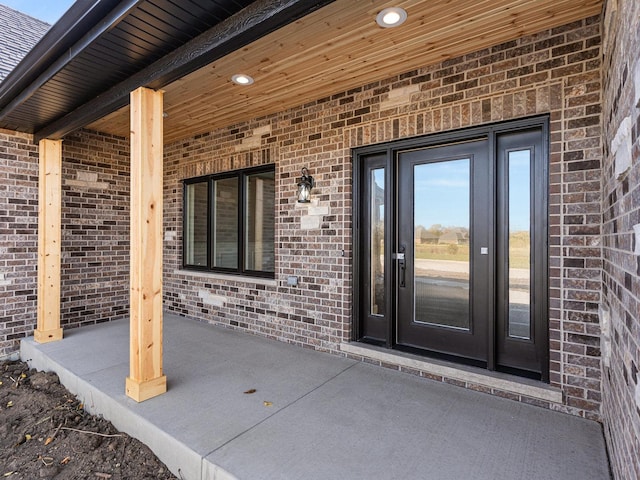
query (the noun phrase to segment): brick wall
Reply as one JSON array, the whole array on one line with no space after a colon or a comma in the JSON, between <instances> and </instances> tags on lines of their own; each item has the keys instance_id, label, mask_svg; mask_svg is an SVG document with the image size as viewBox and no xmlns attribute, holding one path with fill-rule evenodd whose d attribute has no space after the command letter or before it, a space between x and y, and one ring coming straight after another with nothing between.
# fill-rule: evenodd
<instances>
[{"instance_id":1,"label":"brick wall","mask_svg":"<svg viewBox=\"0 0 640 480\"><path fill-rule=\"evenodd\" d=\"M38 177L37 146L33 143L31 135L23 134L0 129L0 319L0 357L17 351L19 339L33 332L36 316L38 196Z\"/></svg>"},{"instance_id":2,"label":"brick wall","mask_svg":"<svg viewBox=\"0 0 640 480\"><path fill-rule=\"evenodd\" d=\"M66 137L63 143L62 202L61 314L61 325L66 328L128 317L129 301L129 200L130 196L129 155L129 140L85 131Z\"/></svg>"},{"instance_id":3,"label":"brick wall","mask_svg":"<svg viewBox=\"0 0 640 480\"><path fill-rule=\"evenodd\" d=\"M61 323L66 328L126 317L128 313L129 237L129 153L128 140L84 132L67 137L63 143L61 295ZM37 290L38 167L38 148L30 135L0 130L0 204L0 351L0 357L17 351L20 339L32 334L36 324Z\"/></svg>"},{"instance_id":4,"label":"brick wall","mask_svg":"<svg viewBox=\"0 0 640 480\"><path fill-rule=\"evenodd\" d=\"M634 234L634 227L640 228L640 67L640 2L628 1L607 1L604 18L603 115L605 156L602 179L603 203L603 257L604 261L603 296L603 371L604 385L603 412L606 436L615 477L619 479L640 479L640 379L638 375L640 362L640 245Z\"/></svg>"},{"instance_id":5,"label":"brick wall","mask_svg":"<svg viewBox=\"0 0 640 480\"><path fill-rule=\"evenodd\" d=\"M598 309L601 273L600 227L601 107L600 52L600 17L594 17L427 67L418 65L410 72L321 99L281 113L191 138L168 146L165 152L165 306L176 312L320 350L338 352L340 343L351 338L351 148L392 140L538 114L551 115L550 194L550 329L551 383L564 391L564 404L553 408L594 419L599 419L601 390ZM276 163L276 281L261 281L181 272L182 180L206 174L264 164ZM313 204L306 206L295 202L296 179L305 165L316 179ZM286 285L288 275L299 276L300 284L296 289Z\"/></svg>"}]
</instances>

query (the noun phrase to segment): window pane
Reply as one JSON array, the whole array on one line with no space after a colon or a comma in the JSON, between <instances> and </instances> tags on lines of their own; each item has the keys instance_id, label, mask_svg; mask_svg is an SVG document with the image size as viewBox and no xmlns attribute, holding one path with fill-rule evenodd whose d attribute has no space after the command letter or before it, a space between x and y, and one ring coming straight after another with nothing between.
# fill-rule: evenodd
<instances>
[{"instance_id":1,"label":"window pane","mask_svg":"<svg viewBox=\"0 0 640 480\"><path fill-rule=\"evenodd\" d=\"M530 339L531 311L530 305L531 287L531 214L531 201L530 150L509 152L508 161L508 235L508 296L509 300L508 319L509 336L524 339Z\"/></svg>"},{"instance_id":2,"label":"window pane","mask_svg":"<svg viewBox=\"0 0 640 480\"><path fill-rule=\"evenodd\" d=\"M226 179L217 180L213 182L214 188L213 198L214 197L212 228L212 244L213 266L217 267L234 269L238 268L238 179L235 177Z\"/></svg>"},{"instance_id":3,"label":"window pane","mask_svg":"<svg viewBox=\"0 0 640 480\"><path fill-rule=\"evenodd\" d=\"M371 233L370 231L371 245L371 257L370 261L371 269L371 289L370 296L371 300L370 311L370 315L384 315L386 306L385 305L384 276L385 276L384 267L385 263L384 252L384 226L385 172L384 168L379 168L371 171L370 217Z\"/></svg>"},{"instance_id":4,"label":"window pane","mask_svg":"<svg viewBox=\"0 0 640 480\"><path fill-rule=\"evenodd\" d=\"M274 218L275 210L275 172L265 172L246 176L246 184L245 257L245 270L268 272L274 272L275 268L274 248L275 226Z\"/></svg>"},{"instance_id":5,"label":"window pane","mask_svg":"<svg viewBox=\"0 0 640 480\"><path fill-rule=\"evenodd\" d=\"M186 197L185 208L186 208L184 233L185 241L185 265L207 266L207 223L208 201L208 182L202 182L186 185Z\"/></svg>"}]
</instances>

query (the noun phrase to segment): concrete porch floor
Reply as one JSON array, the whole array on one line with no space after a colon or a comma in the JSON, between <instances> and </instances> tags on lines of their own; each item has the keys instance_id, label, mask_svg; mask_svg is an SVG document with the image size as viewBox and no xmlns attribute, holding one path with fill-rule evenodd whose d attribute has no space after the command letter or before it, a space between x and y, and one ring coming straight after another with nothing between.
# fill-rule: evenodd
<instances>
[{"instance_id":1,"label":"concrete porch floor","mask_svg":"<svg viewBox=\"0 0 640 480\"><path fill-rule=\"evenodd\" d=\"M168 380L168 393L139 404L124 395L124 384L128 371L129 322L119 321L66 331L63 341L41 345L28 338L21 344L21 357L34 368L57 372L63 384L83 401L87 409L112 421L116 427L145 442L170 469L182 479L447 479L610 479L610 475L601 426L594 422L390 370L198 322L166 313L164 320L164 370ZM242 393L255 388L254 394Z\"/></svg>"}]
</instances>

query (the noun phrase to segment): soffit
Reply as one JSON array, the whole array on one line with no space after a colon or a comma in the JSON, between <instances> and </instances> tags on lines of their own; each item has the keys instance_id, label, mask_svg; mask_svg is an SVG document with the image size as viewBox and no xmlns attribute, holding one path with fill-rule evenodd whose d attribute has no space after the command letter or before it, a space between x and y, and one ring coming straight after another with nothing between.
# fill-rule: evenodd
<instances>
[{"instance_id":1,"label":"soffit","mask_svg":"<svg viewBox=\"0 0 640 480\"><path fill-rule=\"evenodd\" d=\"M224 21L254 2L250 0L78 0L15 70L24 70L18 75L9 75L0 89L0 107L5 110L0 122L0 127L33 133L103 93L214 26ZM26 77L32 84L24 82L20 91L14 91Z\"/></svg>"},{"instance_id":2,"label":"soffit","mask_svg":"<svg viewBox=\"0 0 640 480\"><path fill-rule=\"evenodd\" d=\"M420 0L390 1L368 1L338 0L165 87L165 143L171 142L254 118L261 117L397 74L472 52L600 13L602 0L468 0L446 1ZM129 129L128 108L124 108L92 124L88 128L127 137ZM406 23L396 28L380 28L375 21L376 13L390 5L403 7L409 14ZM238 86L229 81L234 73L250 74L256 82L249 86Z\"/></svg>"}]
</instances>

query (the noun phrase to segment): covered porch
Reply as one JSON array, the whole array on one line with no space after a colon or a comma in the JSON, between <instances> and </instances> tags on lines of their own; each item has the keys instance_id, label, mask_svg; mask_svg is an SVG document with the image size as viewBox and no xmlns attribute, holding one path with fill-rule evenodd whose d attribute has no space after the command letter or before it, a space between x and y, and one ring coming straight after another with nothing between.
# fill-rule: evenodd
<instances>
[{"instance_id":1,"label":"covered porch","mask_svg":"<svg viewBox=\"0 0 640 480\"><path fill-rule=\"evenodd\" d=\"M523 478L602 479L611 478L601 425L591 421L384 368L206 324L165 312L164 349L169 390L151 402L137 403L126 396L121 383L128 370L128 321L122 320L65 332L65 341L38 345L31 337L21 342L21 357L35 368L55 371L67 387L81 398L87 409L112 421L116 427L145 442L179 479L229 479L426 478L467 479Z\"/></svg>"},{"instance_id":2,"label":"covered porch","mask_svg":"<svg viewBox=\"0 0 640 480\"><path fill-rule=\"evenodd\" d=\"M616 479L638 470L638 376L636 294L637 272L627 271L636 261L627 206L636 187L629 172L637 99L632 92L640 67L626 52L637 52L634 4L595 0L507 0L439 2L404 0L392 4L409 15L394 29L377 21L390 2L337 0L189 1L228 8L205 16L177 7L175 0L101 0L83 8L80 3L46 35L60 37L46 53L39 46L0 88L0 124L27 173L19 173L9 212L38 207L38 220L8 225L29 242L9 250L8 294L28 311L6 314L7 350L34 330L38 342L24 340L22 356L38 368L52 369L95 410L150 445L175 473L190 478L276 478L388 477L399 478L608 478L600 425L583 420L603 420ZM526 379L507 379L509 389L501 389L494 345L508 333L502 322L498 279L507 262L497 228L487 228L487 242L474 245L486 261L472 276L492 289L469 309L482 314L481 340L459 354L468 361L478 344L486 370L447 365L428 370L416 367L407 347L450 356L451 351L395 337L402 318L394 306L414 304L401 298L402 242L386 238L384 275L368 275L376 258L363 249L367 199L361 180L382 169L388 186L398 185L403 171L391 148L430 150L431 146L451 146L481 137L497 152L494 128L525 133L533 121L541 123L540 159L543 206L532 251L542 258L529 300L538 308L532 336L514 341L539 339L534 396ZM214 209L214 183L233 177L237 185L235 267L217 261L213 220L231 209ZM253 177L268 172L270 199L258 216L243 211L252 195L240 195ZM261 225L271 238L263 249L271 264L262 270L249 266L251 238L247 225ZM302 204L296 194L298 176L305 170L316 178L312 204ZM360 352L373 344L387 347L372 363L415 373L372 368ZM386 281L384 302L370 302L370 279ZM420 223L386 214L386 233ZM364 313L382 321L384 336L363 331ZM483 192L495 181L507 185L492 157ZM493 206L475 225L489 226L507 209ZM188 202L188 186L200 183L206 203ZM198 206L204 241L189 230ZM198 244L206 259L196 262L187 252ZM387 201L383 212L409 211ZM619 161L609 144L630 152ZM370 156L366 171L353 152ZM22 254L34 267L25 277ZM375 156L385 147L385 164ZM179 313L204 323L178 319Z\"/></svg>"},{"instance_id":3,"label":"covered porch","mask_svg":"<svg viewBox=\"0 0 640 480\"><path fill-rule=\"evenodd\" d=\"M513 120L544 119L544 138L549 137L550 158L538 158L555 175L565 149L572 169L595 169L596 163L577 161L600 153L598 121L599 88L600 0L519 2L460 2L455 16L425 0L392 7L410 15L396 28L379 21L387 3L355 4L345 1L252 2L202 33L193 25L193 37L178 46L158 38L165 55L148 65L128 65L142 46L132 41L123 48L119 41L135 20L145 19L136 28L149 35L164 28L169 38L179 14L169 14L171 1L122 3L108 15L112 31L103 26L91 31L90 45L65 58L73 29L61 24L69 38L54 45L62 59L35 80L18 79L5 96L24 90L0 111L4 126L30 132L39 143L38 314L35 337L40 343L62 339L62 328L111 319L108 312L100 311L101 281L96 281L93 268L118 265L105 280L120 287L119 295L128 294L131 323L127 393L140 402L166 391L162 351L162 308L336 353L346 341L358 340L420 348L461 356L496 370L494 341L502 334L491 305L473 307L491 312L472 329L482 339L462 352L425 345L414 338L398 341L393 334L398 322L391 305L407 303L390 296L383 316L376 302L373 315L384 318L387 335L371 334L364 326L364 286L370 256L360 246L358 225L366 219L358 207L367 203L360 189L359 164L351 158L357 148ZM554 267L533 283L539 284L536 329L536 365L531 374L554 387L560 404L562 385L580 386L565 403L579 415L598 419L598 352L592 349L569 350L564 343L594 344L599 330L581 325L564 328L558 281L565 272ZM213 182L242 170L241 183L261 167L268 167L271 196L254 215L245 211L249 196L223 191L234 198L235 223L227 225L223 214L214 230ZM557 211L568 200L555 194L562 177L549 175L551 204L538 240L541 273L567 255L594 255L593 251L562 252L563 236ZM92 49L129 52L121 62L133 70L105 90L101 74L87 78L77 66L96 60ZM50 101L43 87L55 84L59 96L74 96L58 79L71 74L87 100L55 111L46 118L35 118L33 104ZM295 199L295 178L307 165L317 180L313 204L306 206ZM108 252L74 266L76 259L111 248L118 233L130 248L123 263L119 252ZM570 303L582 323L582 311L599 299L591 282L579 303ZM248 266L252 243L259 243L270 263L265 269ZM89 309L74 277L78 273L97 290ZM394 268L391 241L386 240L385 290L390 291ZM572 369L564 369L565 350L588 357ZM492 233L482 242L481 255L500 249ZM205 192L187 208L187 184ZM230 254L212 238L234 238ZM269 240L250 239L248 223ZM598 199L575 197L570 201L593 204ZM200 249L203 259L193 260L188 251ZM475 224L491 223L493 210ZM576 234L593 235L596 229L576 229ZM564 142L568 134L586 142ZM490 290L476 298L501 296ZM594 184L563 188L594 189ZM389 162L387 177L397 174ZM575 175L566 177L577 184L582 178ZM196 15L180 12L197 24ZM503 367L519 370L515 361ZM99 234L86 238L87 229ZM562 122L577 115L584 119ZM235 81L241 72L246 82Z\"/></svg>"}]
</instances>

